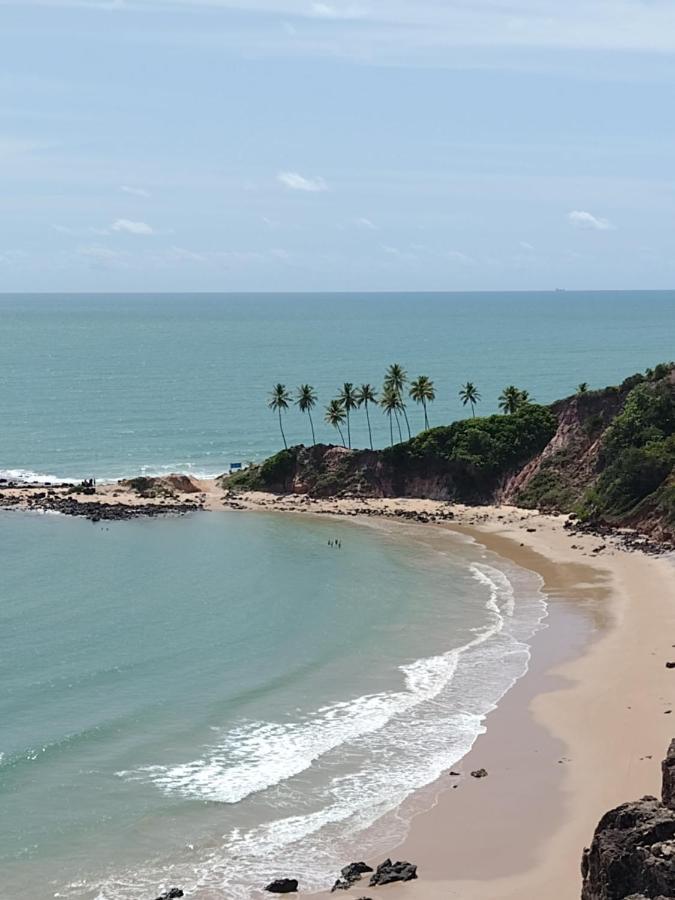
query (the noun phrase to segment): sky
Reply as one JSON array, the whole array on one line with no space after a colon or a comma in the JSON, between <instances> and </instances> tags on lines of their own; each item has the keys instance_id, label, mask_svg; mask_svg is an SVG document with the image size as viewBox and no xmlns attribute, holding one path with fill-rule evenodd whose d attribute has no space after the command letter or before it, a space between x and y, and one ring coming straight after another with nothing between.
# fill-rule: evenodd
<instances>
[{"instance_id":1,"label":"sky","mask_svg":"<svg viewBox=\"0 0 675 900\"><path fill-rule=\"evenodd\" d=\"M0 0L0 291L417 291L581 289L671 289L675 284L675 0L218 0Z\"/></svg>"}]
</instances>

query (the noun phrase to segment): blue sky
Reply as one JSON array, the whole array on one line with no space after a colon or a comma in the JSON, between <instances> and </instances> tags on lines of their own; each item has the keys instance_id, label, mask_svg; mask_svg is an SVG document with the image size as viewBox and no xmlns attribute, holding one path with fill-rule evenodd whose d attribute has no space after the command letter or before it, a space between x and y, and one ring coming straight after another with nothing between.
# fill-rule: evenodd
<instances>
[{"instance_id":1,"label":"blue sky","mask_svg":"<svg viewBox=\"0 0 675 900\"><path fill-rule=\"evenodd\" d=\"M671 288L675 282L675 0L460 0L0 0L0 291L277 290L517 290L554 288Z\"/></svg>"}]
</instances>

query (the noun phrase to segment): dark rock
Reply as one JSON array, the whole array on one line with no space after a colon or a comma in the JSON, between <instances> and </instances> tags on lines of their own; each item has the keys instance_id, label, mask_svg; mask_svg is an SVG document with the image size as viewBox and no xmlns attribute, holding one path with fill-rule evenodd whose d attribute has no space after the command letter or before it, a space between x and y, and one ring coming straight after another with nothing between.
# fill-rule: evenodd
<instances>
[{"instance_id":1,"label":"dark rock","mask_svg":"<svg viewBox=\"0 0 675 900\"><path fill-rule=\"evenodd\" d=\"M675 804L675 741L673 741L663 764L663 781L662 794L665 802L661 803L655 797L647 796L638 801L624 804L605 814L597 826L591 846L584 850L582 862L582 900L635 900L639 897L655 900L675 897L675 810L669 804Z\"/></svg>"},{"instance_id":2,"label":"dark rock","mask_svg":"<svg viewBox=\"0 0 675 900\"><path fill-rule=\"evenodd\" d=\"M370 886L384 885L396 882L413 880L417 878L417 866L406 861L398 861L394 863L389 859L387 859L379 865L370 880Z\"/></svg>"},{"instance_id":3,"label":"dark rock","mask_svg":"<svg viewBox=\"0 0 675 900\"><path fill-rule=\"evenodd\" d=\"M372 868L364 862L355 862L343 867L341 871L342 878L338 879L334 884L331 891L342 890L347 890L357 881L359 881L364 873L373 872Z\"/></svg>"},{"instance_id":4,"label":"dark rock","mask_svg":"<svg viewBox=\"0 0 675 900\"><path fill-rule=\"evenodd\" d=\"M475 770L470 773L472 777L479 779L483 778L488 776L488 773L486 769L480 768L481 769Z\"/></svg>"},{"instance_id":5,"label":"dark rock","mask_svg":"<svg viewBox=\"0 0 675 900\"><path fill-rule=\"evenodd\" d=\"M673 739L668 749L666 757L662 763L662 801L664 805L672 810L675 810L675 739Z\"/></svg>"},{"instance_id":6,"label":"dark rock","mask_svg":"<svg viewBox=\"0 0 675 900\"><path fill-rule=\"evenodd\" d=\"M298 888L298 879L293 879L283 878L281 879L277 879L273 881L265 887L265 891L276 893L286 893L297 892Z\"/></svg>"},{"instance_id":7,"label":"dark rock","mask_svg":"<svg viewBox=\"0 0 675 900\"><path fill-rule=\"evenodd\" d=\"M180 889L175 888L171 888L155 900L178 900L176 899L184 897L184 892Z\"/></svg>"},{"instance_id":8,"label":"dark rock","mask_svg":"<svg viewBox=\"0 0 675 900\"><path fill-rule=\"evenodd\" d=\"M348 880L358 880L363 873L373 872L373 868L368 865L364 862L357 862L348 865L342 868L341 873L343 877Z\"/></svg>"},{"instance_id":9,"label":"dark rock","mask_svg":"<svg viewBox=\"0 0 675 900\"><path fill-rule=\"evenodd\" d=\"M673 661L669 661L665 663L666 668L671 669L675 668L675 662Z\"/></svg>"}]
</instances>

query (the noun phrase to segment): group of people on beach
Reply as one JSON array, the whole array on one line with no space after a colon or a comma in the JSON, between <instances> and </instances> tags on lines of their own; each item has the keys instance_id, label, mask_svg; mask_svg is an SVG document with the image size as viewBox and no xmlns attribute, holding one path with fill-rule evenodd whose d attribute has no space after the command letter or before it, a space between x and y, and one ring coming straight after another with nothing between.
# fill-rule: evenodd
<instances>
[{"instance_id":1,"label":"group of people on beach","mask_svg":"<svg viewBox=\"0 0 675 900\"><path fill-rule=\"evenodd\" d=\"M329 539L327 543L329 547L337 549L341 549L342 544L340 539Z\"/></svg>"}]
</instances>

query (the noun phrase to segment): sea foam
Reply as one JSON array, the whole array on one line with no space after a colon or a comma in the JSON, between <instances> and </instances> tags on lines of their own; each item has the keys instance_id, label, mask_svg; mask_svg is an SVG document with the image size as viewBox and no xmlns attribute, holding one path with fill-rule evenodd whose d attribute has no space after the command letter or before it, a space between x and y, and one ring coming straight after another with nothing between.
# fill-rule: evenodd
<instances>
[{"instance_id":1,"label":"sea foam","mask_svg":"<svg viewBox=\"0 0 675 900\"><path fill-rule=\"evenodd\" d=\"M528 642L545 616L546 606L537 576L514 568L507 573L483 562L470 565L471 577L485 589L489 620L466 645L401 666L402 687L398 690L369 694L319 708L294 723L248 722L222 732L219 739L197 759L168 766L149 766L119 775L128 779L148 781L169 795L235 804L257 793L267 802L269 815L255 827L231 829L216 848L198 850L184 864L174 860L172 877L206 900L225 889L233 900L248 898L251 891L279 873L280 868L301 878L304 890L324 889L348 856L357 836L363 854L380 852L404 837L408 823L399 816L385 816L395 810L411 793L431 783L469 751L477 736L484 731L484 719L511 685L526 672L530 654ZM101 885L101 899L127 897L128 875ZM134 887L137 895L146 877L149 890L153 875L137 872ZM303 776L302 790L292 790L294 777ZM295 814L284 814L290 805Z\"/></svg>"}]
</instances>

